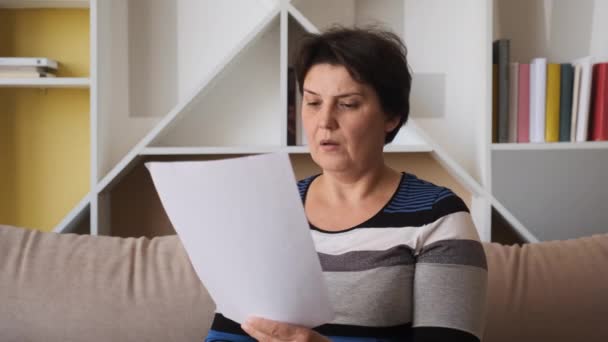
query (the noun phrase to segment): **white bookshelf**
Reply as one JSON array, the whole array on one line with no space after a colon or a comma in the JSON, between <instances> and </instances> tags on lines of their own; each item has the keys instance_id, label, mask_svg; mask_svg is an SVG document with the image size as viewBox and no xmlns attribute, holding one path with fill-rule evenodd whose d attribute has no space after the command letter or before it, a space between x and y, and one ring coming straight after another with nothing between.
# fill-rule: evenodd
<instances>
[{"instance_id":1,"label":"white bookshelf","mask_svg":"<svg viewBox=\"0 0 608 342\"><path fill-rule=\"evenodd\" d=\"M485 131L477 127L484 124L486 100L472 107L468 105L488 96L482 80L487 76L479 65L470 86L461 89L457 80L467 75L468 70L448 69L450 56L433 56L434 61L423 66L421 62L429 59L429 50L413 48L444 34L443 28L421 38L416 35L423 23L407 24L420 15L433 19L434 13L426 13L438 4L420 5L410 1L337 1L329 5L323 1L239 1L238 6L220 3L211 7L203 2L186 0L176 3L163 1L110 0L91 2L91 70L90 85L92 101L92 130L91 193L57 226L56 231L69 230L89 218L91 234L112 234L112 214L120 200L112 190L127 187L132 180L129 174L137 171L144 160L196 159L282 151L307 158L308 146L286 146L286 67L292 63L291 57L297 37L304 32L317 32L335 22L347 25L364 25L380 21L406 39L410 51L409 56L415 79L427 82L426 87L414 88L410 121L385 151L395 158L412 153L428 153L470 192L474 215L484 241L490 239L488 226L489 208L486 196L482 149L474 144ZM459 52L462 59L471 57L489 64L487 52L490 42L477 32L487 32L490 22L484 12L492 8L483 5L472 21L476 24L460 27L472 19L453 20L448 24L462 37L477 36L470 44L481 46L471 52ZM463 144L454 144L450 136L455 127L467 132ZM428 92L435 79L443 83L443 93ZM452 18L454 11L449 10L441 15ZM459 9L457 13L467 14L469 9Z\"/></svg>"},{"instance_id":2,"label":"white bookshelf","mask_svg":"<svg viewBox=\"0 0 608 342\"><path fill-rule=\"evenodd\" d=\"M27 88L89 88L91 83L89 78L54 77L56 78L0 78L0 87Z\"/></svg>"},{"instance_id":3,"label":"white bookshelf","mask_svg":"<svg viewBox=\"0 0 608 342\"><path fill-rule=\"evenodd\" d=\"M528 241L539 240L526 225L493 187L505 175L496 173L495 157L502 153L589 151L606 151L606 143L524 144L491 144L491 43L508 27L516 27L517 19L508 1L436 0L347 0L239 1L229 4L222 2L210 6L205 1L185 0L179 2L122 0L90 1L92 17L92 45L90 86L92 102L92 130L91 192L57 228L74 227L74 221L89 219L92 234L112 234L112 214L121 200L113 189L127 189L145 160L204 159L283 151L300 160L308 159L308 146L286 146L286 69L292 62L294 43L303 32L317 32L336 23L348 26L381 23L405 39L414 80L412 92L410 121L384 150L393 160L419 153L429 155L469 192L473 216L483 240L490 240L491 210L492 206ZM595 54L603 48L594 37L588 48ZM605 1L596 1L595 10L608 14ZM596 37L602 30L595 25L590 29Z\"/></svg>"},{"instance_id":4,"label":"white bookshelf","mask_svg":"<svg viewBox=\"0 0 608 342\"><path fill-rule=\"evenodd\" d=\"M394 31L405 40L414 79L412 92L410 121L385 149L391 160L407 159L412 154L425 154L435 159L437 168L443 168L465 188L470 198L473 216L483 240L489 241L490 204L495 201L490 190L490 155L488 111L491 107L490 84L492 5L474 0L453 1L445 0L420 1L410 0L342 0L329 2L317 0L274 1L270 0L207 3L194 0L174 2L160 0L48 1L0 1L0 8L18 5L26 8L45 7L89 7L91 15L90 77L85 79L11 80L0 81L0 86L51 87L89 88L91 104L91 192L76 205L56 227L55 231L73 231L88 221L91 234L112 234L113 213L120 212L119 203L123 203L114 189L129 188L129 182L137 182L131 174L141 172L141 162L149 160L205 159L239 155L285 151L300 161L308 158L308 146L286 146L287 66L293 63L292 56L298 37L305 32L318 32L334 23L350 26L380 23Z\"/></svg>"}]
</instances>

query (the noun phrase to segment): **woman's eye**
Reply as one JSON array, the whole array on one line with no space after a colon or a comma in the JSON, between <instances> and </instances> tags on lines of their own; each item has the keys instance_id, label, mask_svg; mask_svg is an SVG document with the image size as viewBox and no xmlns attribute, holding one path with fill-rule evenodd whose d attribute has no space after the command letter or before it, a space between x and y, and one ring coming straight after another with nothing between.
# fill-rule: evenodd
<instances>
[{"instance_id":1,"label":"woman's eye","mask_svg":"<svg viewBox=\"0 0 608 342\"><path fill-rule=\"evenodd\" d=\"M321 103L317 102L314 102L315 101L311 102L307 102L306 104L309 106L317 106Z\"/></svg>"},{"instance_id":2,"label":"woman's eye","mask_svg":"<svg viewBox=\"0 0 608 342\"><path fill-rule=\"evenodd\" d=\"M340 106L341 106L348 109L354 109L358 107L358 104L356 103L341 103Z\"/></svg>"}]
</instances>

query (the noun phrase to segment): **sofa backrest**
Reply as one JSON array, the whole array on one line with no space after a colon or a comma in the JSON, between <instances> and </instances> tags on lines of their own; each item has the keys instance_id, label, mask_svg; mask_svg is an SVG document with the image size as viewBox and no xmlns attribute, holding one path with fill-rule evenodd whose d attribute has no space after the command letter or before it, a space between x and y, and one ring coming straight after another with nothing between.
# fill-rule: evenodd
<instances>
[{"instance_id":1,"label":"sofa backrest","mask_svg":"<svg viewBox=\"0 0 608 342\"><path fill-rule=\"evenodd\" d=\"M216 307L197 277L178 238L174 236L151 238L125 238L47 233L11 227L0 226L0 341L203 341ZM537 243L523 246L505 246L495 243L483 243L488 260L489 282L487 295L485 341L608 341L608 233L574 240Z\"/></svg>"},{"instance_id":2,"label":"sofa backrest","mask_svg":"<svg viewBox=\"0 0 608 342\"><path fill-rule=\"evenodd\" d=\"M214 311L214 304L194 272L185 252L176 236L149 239L143 238L125 238L47 233L0 226L0 341L198 341L203 341Z\"/></svg>"}]
</instances>

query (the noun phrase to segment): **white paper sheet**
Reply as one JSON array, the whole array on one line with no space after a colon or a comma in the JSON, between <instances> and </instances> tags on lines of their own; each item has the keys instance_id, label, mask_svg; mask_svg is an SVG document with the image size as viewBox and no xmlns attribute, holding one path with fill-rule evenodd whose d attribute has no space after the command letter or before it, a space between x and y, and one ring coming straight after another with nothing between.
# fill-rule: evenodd
<instances>
[{"instance_id":1,"label":"white paper sheet","mask_svg":"<svg viewBox=\"0 0 608 342\"><path fill-rule=\"evenodd\" d=\"M330 322L334 317L318 257L316 253L288 155L285 152L212 161L178 162L150 162L146 163L162 203L189 256L195 270L217 305L217 311L241 324L250 315L311 327Z\"/></svg>"}]
</instances>

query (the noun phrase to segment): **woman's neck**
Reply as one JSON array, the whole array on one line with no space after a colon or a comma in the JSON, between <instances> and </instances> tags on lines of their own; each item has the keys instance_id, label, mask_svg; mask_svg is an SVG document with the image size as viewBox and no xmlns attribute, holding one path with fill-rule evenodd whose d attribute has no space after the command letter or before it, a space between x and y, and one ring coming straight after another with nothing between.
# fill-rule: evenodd
<instances>
[{"instance_id":1,"label":"woman's neck","mask_svg":"<svg viewBox=\"0 0 608 342\"><path fill-rule=\"evenodd\" d=\"M344 172L340 172L324 171L318 180L318 189L328 203L345 204L359 204L368 199L391 190L395 187L395 183L399 181L401 177L398 172L388 167L382 162L374 167L363 170Z\"/></svg>"}]
</instances>

